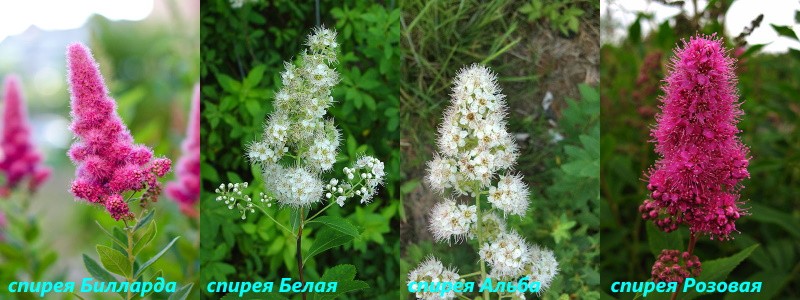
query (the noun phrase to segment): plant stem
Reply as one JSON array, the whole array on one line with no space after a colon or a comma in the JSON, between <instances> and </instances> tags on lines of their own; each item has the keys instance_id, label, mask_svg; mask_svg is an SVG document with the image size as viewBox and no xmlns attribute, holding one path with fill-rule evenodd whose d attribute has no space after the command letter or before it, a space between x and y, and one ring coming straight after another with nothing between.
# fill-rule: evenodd
<instances>
[{"instance_id":1,"label":"plant stem","mask_svg":"<svg viewBox=\"0 0 800 300\"><path fill-rule=\"evenodd\" d=\"M330 202L329 204L319 211L309 218L308 217L307 221L310 221L314 219L315 218L334 204L336 202Z\"/></svg>"},{"instance_id":2,"label":"plant stem","mask_svg":"<svg viewBox=\"0 0 800 300\"><path fill-rule=\"evenodd\" d=\"M691 257L693 253L697 241L697 237L694 232L690 232L690 239L689 243L688 248L689 257ZM676 291L672 293L672 295L670 299L673 300L677 299L678 294L679 292L682 288L683 283L681 283Z\"/></svg>"},{"instance_id":3,"label":"plant stem","mask_svg":"<svg viewBox=\"0 0 800 300\"><path fill-rule=\"evenodd\" d=\"M134 233L133 227L127 226L127 221L126 223L127 245L127 249L126 249L130 267L130 275L127 279L129 287L134 282L134 278L132 278L134 273L135 258L133 252L133 247L134 247L133 243ZM132 297L131 291L129 288L128 290L126 299L131 299Z\"/></svg>"},{"instance_id":4,"label":"plant stem","mask_svg":"<svg viewBox=\"0 0 800 300\"><path fill-rule=\"evenodd\" d=\"M479 249L483 243L482 213L481 208L480 193L478 193L475 198L476 202L476 206L477 220L476 224L477 228L478 244ZM487 276L484 258L480 258L480 268L481 280L485 281L487 278ZM484 295L483 300L489 300L489 293L488 289L484 289Z\"/></svg>"},{"instance_id":5,"label":"plant stem","mask_svg":"<svg viewBox=\"0 0 800 300\"><path fill-rule=\"evenodd\" d=\"M301 283L301 286L304 285L303 268L302 245L302 233L304 225L304 210L302 206L299 209L299 216L300 220L298 228L298 232L296 240L297 241L296 245L297 249L297 258L299 274L299 279ZM304 291L302 294L302 300L306 300L306 294Z\"/></svg>"},{"instance_id":6,"label":"plant stem","mask_svg":"<svg viewBox=\"0 0 800 300\"><path fill-rule=\"evenodd\" d=\"M481 273L479 270L478 272L468 273L470 274L461 275L460 278L466 278L478 275L481 275Z\"/></svg>"},{"instance_id":7,"label":"plant stem","mask_svg":"<svg viewBox=\"0 0 800 300\"><path fill-rule=\"evenodd\" d=\"M294 237L296 238L295 233L291 230L289 229L279 222L262 207L259 205L253 205L258 208L277 225L281 228L289 233Z\"/></svg>"}]
</instances>

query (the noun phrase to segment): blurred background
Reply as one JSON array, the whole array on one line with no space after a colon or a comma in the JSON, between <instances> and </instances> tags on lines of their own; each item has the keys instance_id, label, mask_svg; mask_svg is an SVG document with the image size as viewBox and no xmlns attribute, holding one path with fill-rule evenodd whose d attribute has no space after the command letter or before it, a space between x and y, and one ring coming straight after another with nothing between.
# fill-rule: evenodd
<instances>
[{"instance_id":1,"label":"blurred background","mask_svg":"<svg viewBox=\"0 0 800 300\"><path fill-rule=\"evenodd\" d=\"M655 256L664 248L685 249L689 234L685 228L666 235L640 217L638 206L648 197L643 174L657 158L650 141L649 130L655 124L661 81L666 75L668 63L681 39L686 39L697 33L714 34L723 39L729 55L737 59L738 87L744 113L738 126L741 140L750 147L752 157L749 169L752 178L743 181L741 196L749 213L737 221L737 231L729 241L711 241L701 238L695 251L703 264L704 276L717 276L715 281L764 281L761 294L726 294L724 299L792 299L800 297L800 242L800 194L797 187L800 182L800 106L796 91L800 90L800 43L795 30L800 29L800 3L793 1L718 0L714 1L626 1L602 0L601 91L602 118L601 161L601 182L602 286L608 288L613 281L648 281ZM632 299L634 294L613 295L605 288L604 298ZM651 294L647 298L669 297L669 294ZM701 295L689 294L681 297L690 300ZM720 299L720 294L704 296L708 299Z\"/></svg>"},{"instance_id":2,"label":"blurred background","mask_svg":"<svg viewBox=\"0 0 800 300\"><path fill-rule=\"evenodd\" d=\"M0 76L16 73L21 80L33 133L34 142L45 157L45 163L54 170L52 176L30 200L31 220L40 224L39 247L56 251L58 258L42 278L48 280L80 280L87 275L80 255L84 253L96 258L92 244L110 243L95 223L95 219L108 228L116 224L101 207L93 207L74 200L68 189L74 174L74 167L65 153L73 141L69 126L69 97L66 76L65 48L72 42L81 42L90 47L99 63L112 97L116 99L119 113L133 134L135 141L153 147L156 155L170 157L175 163L180 155L180 144L184 137L192 87L199 79L199 1L92 1L6 1L0 2ZM165 278L183 283L192 282L197 270L197 220L191 220L181 214L176 204L163 197L158 204L157 219L160 233L156 245L164 245L172 236L183 235L172 255L164 255L156 267L164 270Z\"/></svg>"},{"instance_id":3,"label":"blurred background","mask_svg":"<svg viewBox=\"0 0 800 300\"><path fill-rule=\"evenodd\" d=\"M203 193L201 200L201 286L210 281L266 281L279 282L281 278L298 276L295 239L262 213L249 214L244 221L237 212L214 200L214 190L221 183L250 181L252 190L263 188L255 182L263 176L257 167L251 167L244 154L245 146L262 135L265 116L272 111L273 94L281 87L280 74L284 69L284 61L296 61L307 37L314 27L323 25L338 32L337 41L340 47L337 70L341 80L333 89L334 104L327 112L343 134L336 163L326 178L342 178L341 168L354 163L361 154L372 155L385 163L386 180L369 206L351 202L343 207L334 204L325 214L345 218L362 230L361 238L308 259L304 267L305 281L317 281L325 271L338 264L353 264L357 271L355 278L367 282L369 288L338 297L344 299L397 299L397 289L404 280L398 277L399 238L396 231L401 210L399 204L399 101L398 97L399 61L399 10L397 1L365 1L213 0L204 2L201 8L202 98L202 151L201 158ZM275 205L267 209L281 224L290 224L290 210ZM304 230L303 247L309 247L315 242L316 232L309 226ZM208 293L203 289L203 299L218 299L225 295ZM300 298L300 294L281 294L281 296Z\"/></svg>"},{"instance_id":4,"label":"blurred background","mask_svg":"<svg viewBox=\"0 0 800 300\"><path fill-rule=\"evenodd\" d=\"M599 82L599 2L583 0L542 1L538 0L438 1L402 0L401 37L402 50L400 91L401 107L402 202L403 212L400 223L402 279L430 254L465 274L476 271L478 258L476 243L447 244L434 242L428 227L431 207L444 199L425 183L426 165L436 151L436 129L442 119L442 112L450 103L452 82L458 70L474 63L484 64L498 74L499 85L506 96L508 129L516 138L521 153L514 170L522 173L531 191L530 208L526 217L507 217L508 228L514 228L529 241L553 250L561 270L550 288L539 296L545 299L599 299L600 274L595 259L599 252L599 215L598 208L600 116L597 86ZM403 285L398 287L406 300L414 298ZM478 294L467 294L472 299Z\"/></svg>"}]
</instances>

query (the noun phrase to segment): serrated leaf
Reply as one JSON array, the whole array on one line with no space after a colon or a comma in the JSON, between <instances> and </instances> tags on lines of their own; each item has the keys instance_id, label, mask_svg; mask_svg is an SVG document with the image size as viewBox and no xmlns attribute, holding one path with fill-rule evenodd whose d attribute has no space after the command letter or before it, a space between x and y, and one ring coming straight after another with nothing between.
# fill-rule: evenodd
<instances>
[{"instance_id":1,"label":"serrated leaf","mask_svg":"<svg viewBox=\"0 0 800 300\"><path fill-rule=\"evenodd\" d=\"M314 242L309 250L309 252L304 259L304 263L309 259L321 253L334 247L340 246L345 244L353 240L353 237L328 228L323 228L325 229L320 230L316 236Z\"/></svg>"},{"instance_id":2,"label":"serrated leaf","mask_svg":"<svg viewBox=\"0 0 800 300\"><path fill-rule=\"evenodd\" d=\"M107 270L102 267L93 259L85 254L83 254L84 265L91 276L100 281L111 282L115 282L118 280L114 276L110 274Z\"/></svg>"},{"instance_id":3,"label":"serrated leaf","mask_svg":"<svg viewBox=\"0 0 800 300\"><path fill-rule=\"evenodd\" d=\"M347 220L340 217L332 216L320 216L308 222L309 223L319 223L325 225L329 228L333 229L347 235L357 238L360 236L359 230Z\"/></svg>"},{"instance_id":4,"label":"serrated leaf","mask_svg":"<svg viewBox=\"0 0 800 300\"><path fill-rule=\"evenodd\" d=\"M702 273L695 279L699 282L708 282L712 281L716 282L725 281L731 271L750 255L759 245L757 244L749 247L731 256L714 260L702 262ZM698 293L690 288L690 292L686 293L685 297L680 298L690 300L707 293Z\"/></svg>"},{"instance_id":5,"label":"serrated leaf","mask_svg":"<svg viewBox=\"0 0 800 300\"><path fill-rule=\"evenodd\" d=\"M318 293L312 294L316 299L321 300L334 299L345 293L369 288L369 286L366 282L358 280L354 280L356 274L356 270L355 266L347 264L341 264L327 270L320 279L321 282L337 282L337 288L336 292L330 293Z\"/></svg>"},{"instance_id":6,"label":"serrated leaf","mask_svg":"<svg viewBox=\"0 0 800 300\"><path fill-rule=\"evenodd\" d=\"M130 277L131 273L130 263L126 257L118 251L106 246L102 245L97 245L96 250L98 254L103 267L110 272L127 277Z\"/></svg>"},{"instance_id":7,"label":"serrated leaf","mask_svg":"<svg viewBox=\"0 0 800 300\"><path fill-rule=\"evenodd\" d=\"M143 271L159 259L179 238L180 237L176 237L158 253L150 259L140 266L140 267L134 277L139 277Z\"/></svg>"}]
</instances>

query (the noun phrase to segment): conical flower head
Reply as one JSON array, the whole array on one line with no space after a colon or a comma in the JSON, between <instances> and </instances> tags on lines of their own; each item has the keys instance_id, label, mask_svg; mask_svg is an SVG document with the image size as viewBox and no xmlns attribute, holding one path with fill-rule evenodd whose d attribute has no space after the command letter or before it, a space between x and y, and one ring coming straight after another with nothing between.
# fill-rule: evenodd
<instances>
[{"instance_id":1,"label":"conical flower head","mask_svg":"<svg viewBox=\"0 0 800 300\"><path fill-rule=\"evenodd\" d=\"M730 232L735 230L734 221L743 214L738 197L741 180L748 177L748 150L735 135L740 131L735 127L742 114L735 85L734 62L727 54L719 38L705 36L697 36L692 38L676 51L663 89L665 94L661 99L662 111L657 117L657 124L652 130L651 134L656 144L655 150L661 157L648 174L652 200L639 207L645 219L653 219L660 228L667 231L675 230L677 224L686 224L693 232L706 233L714 237L727 237Z\"/></svg>"},{"instance_id":2,"label":"conical flower head","mask_svg":"<svg viewBox=\"0 0 800 300\"><path fill-rule=\"evenodd\" d=\"M77 43L69 46L67 51L68 71L68 80L71 96L71 112L72 122L70 128L77 138L69 150L69 157L77 166L75 179L72 184L71 191L76 197L95 204L103 205L115 220L132 218L128 205L123 199L122 194L131 191L143 191L142 202L156 201L162 188L157 180L169 171L171 163L167 158L153 158L152 150L145 146L133 144L133 138L117 113L115 101L109 95L99 69L88 48L81 44Z\"/></svg>"},{"instance_id":3,"label":"conical flower head","mask_svg":"<svg viewBox=\"0 0 800 300\"><path fill-rule=\"evenodd\" d=\"M195 207L194 207L199 200L200 192L200 96L199 85L196 85L194 91L187 129L186 137L182 144L183 156L179 159L176 169L176 180L169 183L166 188L166 193L170 198L179 203L182 211L187 215L196 216L197 214Z\"/></svg>"},{"instance_id":4,"label":"conical flower head","mask_svg":"<svg viewBox=\"0 0 800 300\"><path fill-rule=\"evenodd\" d=\"M262 164L276 164L286 153L302 159L302 166L318 173L330 170L335 162L341 135L332 120L324 120L328 109L334 101L331 95L332 88L340 80L335 69L337 44L335 31L324 28L316 28L306 41L307 49L301 53L298 66L286 61L284 71L281 75L282 86L275 96L275 111L270 114L264 128L263 140L251 143L248 147L248 157L252 162Z\"/></svg>"},{"instance_id":5,"label":"conical flower head","mask_svg":"<svg viewBox=\"0 0 800 300\"><path fill-rule=\"evenodd\" d=\"M2 130L0 134L0 149L3 154L0 164L0 169L6 177L6 185L2 188L5 193L18 187L24 180L28 180L28 190L34 191L50 176L50 169L42 165L42 157L33 144L31 138L31 130L27 116L27 112L19 81L16 76L11 75L6 77L4 86Z\"/></svg>"},{"instance_id":6,"label":"conical flower head","mask_svg":"<svg viewBox=\"0 0 800 300\"><path fill-rule=\"evenodd\" d=\"M428 163L428 184L440 193L452 188L455 193L464 195L476 192L490 185L498 171L511 168L515 163L518 155L514 139L506 129L504 96L497 85L496 75L486 67L475 64L459 71L454 82L451 103L444 113L444 118L438 130L438 144L439 152L435 159Z\"/></svg>"}]
</instances>

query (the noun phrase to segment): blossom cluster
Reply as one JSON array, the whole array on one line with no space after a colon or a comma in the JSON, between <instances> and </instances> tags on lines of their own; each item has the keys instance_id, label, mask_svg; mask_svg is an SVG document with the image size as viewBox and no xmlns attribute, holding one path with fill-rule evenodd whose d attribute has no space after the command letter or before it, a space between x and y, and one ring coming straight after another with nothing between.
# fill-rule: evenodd
<instances>
[{"instance_id":1,"label":"blossom cluster","mask_svg":"<svg viewBox=\"0 0 800 300\"><path fill-rule=\"evenodd\" d=\"M460 280L460 276L453 269L444 267L444 265L437 259L433 257L429 257L417 267L408 274L408 283L415 282L425 282L429 283L446 282L456 282ZM442 295L439 291L431 292L426 292L425 289L420 289L416 286L410 287L417 291L415 295L417 299L433 300L440 299L454 299L456 296L452 290Z\"/></svg>"},{"instance_id":2,"label":"blossom cluster","mask_svg":"<svg viewBox=\"0 0 800 300\"><path fill-rule=\"evenodd\" d=\"M186 137L182 145L183 155L178 161L176 169L176 180L167 184L165 191L168 196L179 204L182 211L187 215L198 216L195 207L200 197L200 87L196 84L194 92L187 130Z\"/></svg>"},{"instance_id":3,"label":"blossom cluster","mask_svg":"<svg viewBox=\"0 0 800 300\"><path fill-rule=\"evenodd\" d=\"M116 112L116 103L109 95L98 67L88 48L81 44L77 43L69 46L67 51L68 67L68 78L71 96L71 109L72 123L70 128L77 138L68 152L69 157L77 166L75 179L72 183L70 190L74 196L94 204L103 205L115 220L134 218L123 194L130 192L142 192L139 200L142 205L157 201L161 191L160 179L171 169L171 160L164 158L154 158L152 150L146 146L134 144L132 136Z\"/></svg>"},{"instance_id":4,"label":"blossom cluster","mask_svg":"<svg viewBox=\"0 0 800 300\"><path fill-rule=\"evenodd\" d=\"M650 199L641 204L640 211L644 219L651 220L661 229L668 232L675 230L681 224L688 226L691 232L707 234L712 238L727 239L730 233L736 230L735 221L744 214L738 192L741 180L750 177L747 168L749 163L748 148L735 136L739 131L736 126L742 114L735 85L736 79L733 69L734 60L727 55L720 39L714 37L698 36L692 38L676 51L663 89L665 94L661 99L662 111L657 117L657 123L651 133L656 144L655 150L661 157L648 172Z\"/></svg>"},{"instance_id":5,"label":"blossom cluster","mask_svg":"<svg viewBox=\"0 0 800 300\"><path fill-rule=\"evenodd\" d=\"M50 169L42 165L42 156L33 145L31 137L32 132L28 122L26 108L19 81L16 76L6 76L4 88L2 124L2 130L0 134L0 153L4 154L0 158L0 170L5 176L5 185L0 189L1 194L6 194L21 185L27 179L27 189L34 192L50 176Z\"/></svg>"},{"instance_id":6,"label":"blossom cluster","mask_svg":"<svg viewBox=\"0 0 800 300\"><path fill-rule=\"evenodd\" d=\"M678 250L673 250L663 249L655 264L653 265L651 274L654 281L657 282L677 282L682 283L685 278L694 277L699 276L702 270L700 261L698 257L687 252L682 252Z\"/></svg>"},{"instance_id":7,"label":"blossom cluster","mask_svg":"<svg viewBox=\"0 0 800 300\"><path fill-rule=\"evenodd\" d=\"M359 197L362 204L370 202L385 177L384 164L377 159L369 156L360 157L353 166L344 168L345 179L331 179L327 184L322 179L324 173L331 171L336 160L342 134L331 119L324 119L328 108L333 104L332 89L339 81L339 75L333 66L337 63L336 51L338 47L335 31L318 27L306 40L307 49L300 54L298 66L286 61L285 70L281 74L282 88L275 94L274 111L268 116L261 139L251 142L247 147L246 153L249 160L262 168L266 187L270 194L278 203L292 207L308 207L323 200L334 202L342 206L348 198Z\"/></svg>"},{"instance_id":8,"label":"blossom cluster","mask_svg":"<svg viewBox=\"0 0 800 300\"><path fill-rule=\"evenodd\" d=\"M485 67L476 64L461 70L457 76L453 90L451 104L445 111L443 121L438 130L438 147L440 151L428 165L428 174L427 179L432 188L442 193L449 189L460 195L473 194L489 186L499 170L512 168L519 153L513 137L507 130L504 118L506 107L504 97L497 84L495 74Z\"/></svg>"},{"instance_id":9,"label":"blossom cluster","mask_svg":"<svg viewBox=\"0 0 800 300\"><path fill-rule=\"evenodd\" d=\"M504 218L510 215L525 216L529 206L529 190L521 175L512 172L518 153L515 141L506 128L505 117L506 103L496 81L496 75L487 68L476 64L463 69L458 73L453 90L451 105L446 109L443 121L438 130L438 152L428 164L427 182L432 189L444 195L449 193L456 197L469 195L475 198L475 205L459 204L457 200L448 198L433 206L429 219L429 227L436 241L461 242L477 238L481 263L487 263L491 271L485 276L500 280L517 280L527 276L541 283L541 290L546 289L558 272L558 264L552 251L530 244L515 231L506 229ZM434 259L429 259L408 275L410 280L431 264ZM484 196L492 209L481 209L480 204ZM418 299L430 296L417 294Z\"/></svg>"}]
</instances>

